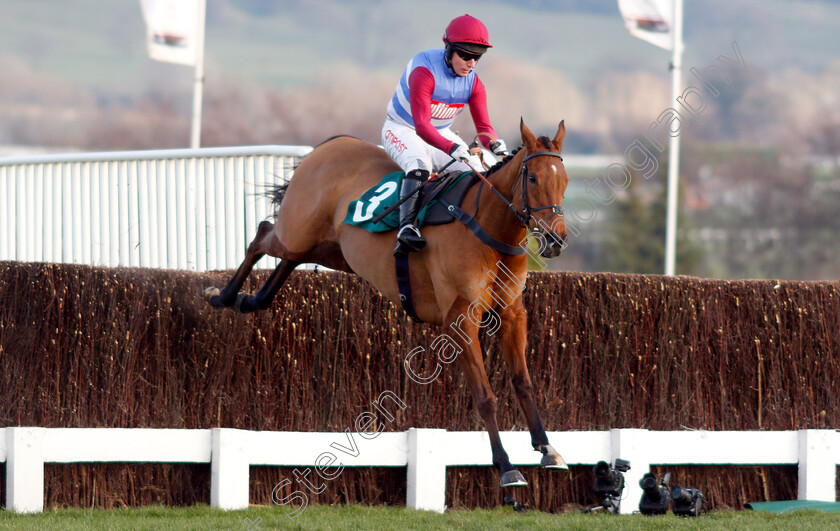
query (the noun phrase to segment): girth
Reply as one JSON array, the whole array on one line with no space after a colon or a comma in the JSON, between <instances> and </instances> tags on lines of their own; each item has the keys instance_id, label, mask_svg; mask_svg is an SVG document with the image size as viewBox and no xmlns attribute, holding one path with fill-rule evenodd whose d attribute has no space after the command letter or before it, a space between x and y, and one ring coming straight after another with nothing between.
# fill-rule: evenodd
<instances>
[{"instance_id":1,"label":"girth","mask_svg":"<svg viewBox=\"0 0 840 531\"><path fill-rule=\"evenodd\" d=\"M469 229L485 244L499 252L508 255L517 256L526 253L525 247L509 245L493 237L484 230L474 217L465 212L459 205L451 203L442 197L438 197L438 202L444 207L448 216L463 223ZM403 308L412 320L419 323L423 322L417 315L413 305L410 283L409 254L395 257L396 276L399 292L399 297ZM466 188L457 201L460 203L466 193ZM446 187L440 185L439 191ZM472 180L470 187L476 182Z\"/></svg>"}]
</instances>

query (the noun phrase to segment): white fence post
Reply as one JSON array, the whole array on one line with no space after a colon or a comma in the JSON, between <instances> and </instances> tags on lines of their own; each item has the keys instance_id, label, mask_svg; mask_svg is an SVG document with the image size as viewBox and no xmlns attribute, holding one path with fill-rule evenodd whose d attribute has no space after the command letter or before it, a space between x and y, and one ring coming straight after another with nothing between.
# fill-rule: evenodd
<instances>
[{"instance_id":1,"label":"white fence post","mask_svg":"<svg viewBox=\"0 0 840 531\"><path fill-rule=\"evenodd\" d=\"M44 507L44 442L45 428L35 427L5 427L6 445L6 508L12 511L22 513L35 513L42 512Z\"/></svg>"},{"instance_id":2,"label":"white fence post","mask_svg":"<svg viewBox=\"0 0 840 531\"><path fill-rule=\"evenodd\" d=\"M833 430L819 430L807 429L798 431L799 462L798 475L798 499L803 500L835 502L836 498L835 486L837 465L840 460L840 448L838 448L838 433Z\"/></svg>"},{"instance_id":3,"label":"white fence post","mask_svg":"<svg viewBox=\"0 0 840 531\"><path fill-rule=\"evenodd\" d=\"M642 492L638 484L644 474L650 472L650 445L651 439L649 430L643 429L611 429L610 433L611 437L611 459L621 458L630 462L631 469L624 474L625 485L620 506L620 514L629 514L637 511L641 500Z\"/></svg>"},{"instance_id":4,"label":"white fence post","mask_svg":"<svg viewBox=\"0 0 840 531\"><path fill-rule=\"evenodd\" d=\"M407 492L406 505L411 508L423 510L429 510L443 513L445 509L446 481L446 462L445 458L446 446L446 429L427 429L409 428L408 433Z\"/></svg>"},{"instance_id":5,"label":"white fence post","mask_svg":"<svg viewBox=\"0 0 840 531\"><path fill-rule=\"evenodd\" d=\"M211 507L227 510L247 509L249 505L249 471L250 463L246 454L248 443L249 432L244 430L224 428L213 428L211 434Z\"/></svg>"}]
</instances>

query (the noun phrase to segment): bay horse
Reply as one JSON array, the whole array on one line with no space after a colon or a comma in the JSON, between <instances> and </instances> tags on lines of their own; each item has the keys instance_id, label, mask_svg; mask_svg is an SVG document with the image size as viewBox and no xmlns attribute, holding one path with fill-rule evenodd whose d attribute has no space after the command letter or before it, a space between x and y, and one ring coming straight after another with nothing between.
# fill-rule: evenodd
<instances>
[{"instance_id":1,"label":"bay horse","mask_svg":"<svg viewBox=\"0 0 840 531\"><path fill-rule=\"evenodd\" d=\"M475 212L474 219L489 237L521 252L507 254L485 244L461 222L422 227L429 244L421 251L410 254L410 280L415 313L425 322L446 327L457 346L458 360L489 435L494 466L501 472L501 487L528 485L523 476L511 463L499 437L496 401L484 365L478 334L485 314L495 312L500 322L497 332L503 356L511 371L514 388L529 427L533 449L542 452L541 467L567 469L566 464L549 442L533 398L534 390L526 363L527 315L522 300L528 265L523 245L530 228L545 238L539 254L548 258L557 256L565 244L566 230L561 203L569 180L560 155L566 128L562 121L553 139L535 136L521 119L520 130L523 147L487 171L486 182L471 186L462 204L463 212ZM400 302L394 260L395 231L375 233L343 223L349 204L378 183L383 176L401 169L376 145L344 135L320 144L301 161L288 185L278 188L274 194L277 207L275 223L262 221L242 263L224 289L208 288L203 294L214 308L233 307L244 314L267 308L291 272L302 263L314 263L361 276L395 304ZM253 295L239 292L257 260L266 254L282 259L261 288Z\"/></svg>"}]
</instances>

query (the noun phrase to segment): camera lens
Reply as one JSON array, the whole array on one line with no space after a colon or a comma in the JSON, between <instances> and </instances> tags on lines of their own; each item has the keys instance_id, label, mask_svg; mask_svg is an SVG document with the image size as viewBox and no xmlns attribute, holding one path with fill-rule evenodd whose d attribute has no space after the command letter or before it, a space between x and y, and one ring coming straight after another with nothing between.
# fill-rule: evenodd
<instances>
[{"instance_id":1,"label":"camera lens","mask_svg":"<svg viewBox=\"0 0 840 531\"><path fill-rule=\"evenodd\" d=\"M671 489L671 496L672 500L683 503L690 503L692 499L691 494L685 490L678 486Z\"/></svg>"},{"instance_id":2,"label":"camera lens","mask_svg":"<svg viewBox=\"0 0 840 531\"><path fill-rule=\"evenodd\" d=\"M601 479L609 483L613 482L612 481L612 477L611 468L607 462L603 461L599 461L593 468L593 473L596 477Z\"/></svg>"},{"instance_id":3,"label":"camera lens","mask_svg":"<svg viewBox=\"0 0 840 531\"><path fill-rule=\"evenodd\" d=\"M655 476L651 473L646 473L640 481L640 486L643 490L647 491L656 489L657 485Z\"/></svg>"}]
</instances>

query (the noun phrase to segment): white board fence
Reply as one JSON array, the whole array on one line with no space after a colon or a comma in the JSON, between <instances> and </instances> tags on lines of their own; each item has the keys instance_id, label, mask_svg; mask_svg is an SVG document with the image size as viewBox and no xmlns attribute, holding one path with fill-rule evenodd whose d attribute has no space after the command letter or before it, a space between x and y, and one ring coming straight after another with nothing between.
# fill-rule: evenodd
<instances>
[{"instance_id":1,"label":"white board fence","mask_svg":"<svg viewBox=\"0 0 840 531\"><path fill-rule=\"evenodd\" d=\"M211 506L228 510L249 508L249 466L280 466L309 468L309 478L319 485L340 476L340 467L406 467L407 507L441 512L445 510L446 466L491 466L489 439L486 432L451 432L441 429L410 429L405 432L386 432L369 439L353 433L260 432L225 428L201 429L144 429L9 427L0 430L0 462L6 462L6 508L18 512L41 512L44 508L44 463L209 463L211 467ZM658 432L641 429L615 429L607 431L548 432L549 439L570 465L589 464L621 458L631 461L621 506L622 514L636 511L642 494L639 481L652 465L799 465L798 499L835 502L836 469L840 461L840 434L834 430L763 431L674 431ZM528 432L504 432L500 435L513 465L538 466L541 454L532 450ZM293 488L306 492L305 487L291 479ZM703 485L682 485L702 489ZM486 485L493 490L499 485Z\"/></svg>"},{"instance_id":2,"label":"white board fence","mask_svg":"<svg viewBox=\"0 0 840 531\"><path fill-rule=\"evenodd\" d=\"M31 262L74 263L107 266L147 267L201 271L234 268L239 265L260 221L273 217L273 210L265 191L291 177L295 164L313 148L306 146L249 146L238 147L66 154L0 158L0 260ZM265 257L264 267L273 267L277 262Z\"/></svg>"}]
</instances>

